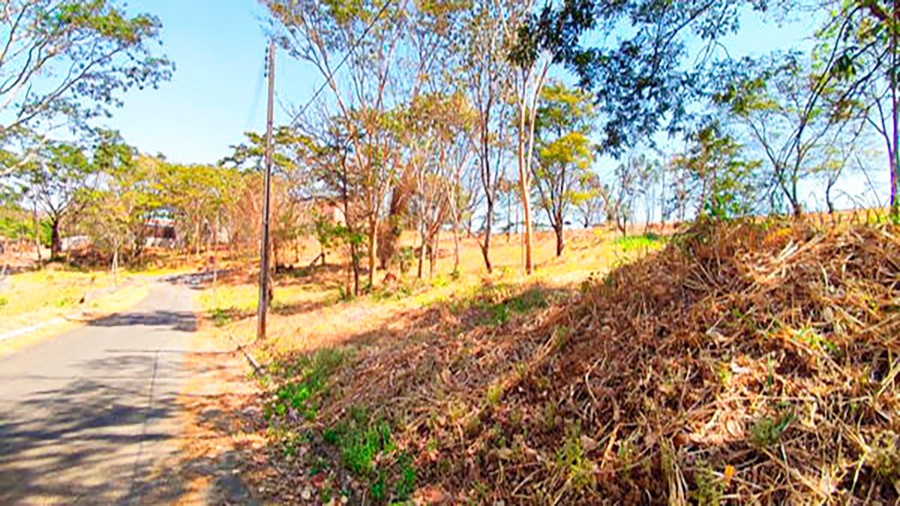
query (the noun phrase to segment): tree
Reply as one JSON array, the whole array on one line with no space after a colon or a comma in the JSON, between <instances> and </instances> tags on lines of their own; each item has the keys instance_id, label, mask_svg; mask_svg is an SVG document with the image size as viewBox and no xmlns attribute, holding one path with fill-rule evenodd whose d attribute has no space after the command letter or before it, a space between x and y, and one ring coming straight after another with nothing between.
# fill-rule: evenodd
<instances>
[{"instance_id":1,"label":"tree","mask_svg":"<svg viewBox=\"0 0 900 506\"><path fill-rule=\"evenodd\" d=\"M399 176L401 169L394 138L388 125L390 102L388 95L404 36L407 32L409 2L405 1L394 4L377 0L366 0L352 3L330 2L323 6L312 0L265 0L265 4L278 24L278 38L291 55L312 64L326 81L348 134L347 138L352 145L353 169L360 172L362 184L358 202L365 210L366 231L368 238L369 285L374 287L377 257L379 228L386 198ZM350 84L342 89L332 74L340 58L347 60L343 71Z\"/></svg>"},{"instance_id":2,"label":"tree","mask_svg":"<svg viewBox=\"0 0 900 506\"><path fill-rule=\"evenodd\" d=\"M574 202L575 209L580 218L585 230L600 223L608 206L609 196L607 187L603 185L601 178L596 173L590 172L578 180Z\"/></svg>"},{"instance_id":3,"label":"tree","mask_svg":"<svg viewBox=\"0 0 900 506\"><path fill-rule=\"evenodd\" d=\"M121 261L121 252L124 245L130 242L134 256L139 255L143 245L143 230L147 214L153 207L152 177L145 171L145 167L138 167L135 162L136 151L125 143L117 132L101 131L99 143L95 150L93 164L99 178L98 187L92 190L84 214L86 225L84 229L91 238L94 247L112 251L111 269L115 280L118 281L118 272Z\"/></svg>"},{"instance_id":4,"label":"tree","mask_svg":"<svg viewBox=\"0 0 900 506\"><path fill-rule=\"evenodd\" d=\"M533 260L532 256L533 244L533 230L530 199L532 168L534 158L536 119L538 106L549 69L555 58L555 45L531 29L532 18L525 18L528 20L519 25L509 56L514 68L513 79L516 108L516 152L520 197L522 205L524 226L525 264L526 273L530 275L533 271ZM533 2L526 0L522 7L527 16L531 14ZM557 255L561 254L561 242L557 243Z\"/></svg>"},{"instance_id":5,"label":"tree","mask_svg":"<svg viewBox=\"0 0 900 506\"><path fill-rule=\"evenodd\" d=\"M699 129L688 137L690 143L686 152L676 156L672 162L673 168L684 170L690 179L687 192L695 196L697 203L696 216L707 216L720 219L745 215L752 211L757 195L757 189L754 179L754 172L762 163L758 161L747 161L741 156L743 147L729 135L722 131L721 126L714 122Z\"/></svg>"},{"instance_id":6,"label":"tree","mask_svg":"<svg viewBox=\"0 0 900 506\"><path fill-rule=\"evenodd\" d=\"M465 57L463 71L468 77L468 94L478 117L476 126L479 176L485 203L483 239L480 246L486 269L490 273L493 269L490 252L494 216L499 186L504 179L504 157L509 145L508 126L512 114L509 96L512 85L510 80L511 70L508 54L516 26L513 22L519 5L514 1L476 0L473 4L465 24L467 44L464 51Z\"/></svg>"},{"instance_id":7,"label":"tree","mask_svg":"<svg viewBox=\"0 0 900 506\"><path fill-rule=\"evenodd\" d=\"M307 162L314 147L312 138L288 126L281 126L276 129L273 135L273 169L271 189L271 206L270 213L272 268L277 269L284 245L297 240L312 221L307 195L312 179ZM266 148L265 143L265 135L248 132L244 143L232 146L233 154L219 162L225 167L233 167L245 173L247 181L260 188L264 185L262 174ZM260 206L257 219L263 214ZM257 205L252 209L257 212ZM253 227L257 232L260 227Z\"/></svg>"},{"instance_id":8,"label":"tree","mask_svg":"<svg viewBox=\"0 0 900 506\"><path fill-rule=\"evenodd\" d=\"M829 8L830 15L825 24L817 33L818 44L815 53L823 78L821 87L834 86L840 102L845 104L857 102L865 109L867 120L883 139L886 147L890 177L890 205L894 216L900 216L900 136L900 93L898 89L898 52L900 48L900 3L893 0L825 0L823 7Z\"/></svg>"},{"instance_id":9,"label":"tree","mask_svg":"<svg viewBox=\"0 0 900 506\"><path fill-rule=\"evenodd\" d=\"M629 222L632 221L636 198L640 190L638 184L639 174L649 162L644 155L633 155L626 158L624 162L619 164L614 171L614 185L607 192L611 197L608 202L609 206L607 213L615 222L618 229L623 235L627 235Z\"/></svg>"},{"instance_id":10,"label":"tree","mask_svg":"<svg viewBox=\"0 0 900 506\"><path fill-rule=\"evenodd\" d=\"M12 135L48 126L47 121L57 118L77 122L105 113L109 106L119 106L121 93L133 87L153 87L170 78L174 66L166 58L153 54L152 43L158 40L161 25L157 18L148 14L130 16L112 0L7 0L0 10L0 121L0 145L7 143ZM21 158L23 165L38 153L37 145Z\"/></svg>"},{"instance_id":11,"label":"tree","mask_svg":"<svg viewBox=\"0 0 900 506\"><path fill-rule=\"evenodd\" d=\"M88 205L90 192L97 186L97 171L83 148L75 143L65 142L55 142L45 146L41 151L38 158L19 167L18 176L29 189L29 193L49 221L51 232L51 258L58 258L62 250L61 227L65 219L73 224L78 220L80 212Z\"/></svg>"},{"instance_id":12,"label":"tree","mask_svg":"<svg viewBox=\"0 0 900 506\"><path fill-rule=\"evenodd\" d=\"M570 0L548 4L522 27L521 32L527 35L523 51L533 55L538 50L552 51L554 62L564 65L579 77L579 86L596 94L598 109L603 111L604 150L618 156L640 144L652 143L654 134L663 129L676 134L690 118L689 105L704 93L708 84L702 77L708 70L721 38L738 30L740 18L748 9L765 10L769 3L761 0L686 0L682 1L636 0L603 1L595 0ZM595 47L585 44L585 34L598 29L603 32L621 34L613 44L603 37Z\"/></svg>"},{"instance_id":13,"label":"tree","mask_svg":"<svg viewBox=\"0 0 900 506\"><path fill-rule=\"evenodd\" d=\"M358 192L363 184L362 174L350 167L356 158L352 155L353 146L350 142L340 117L329 117L323 123L322 130L313 136L318 140L310 151L308 161L313 178L321 188L320 193L317 197L319 201L337 204L343 216L343 223L334 223L323 229L332 237L345 245L348 251L349 262L344 293L347 297L360 295L361 251L365 237L363 230L365 216L362 206L358 205Z\"/></svg>"},{"instance_id":14,"label":"tree","mask_svg":"<svg viewBox=\"0 0 900 506\"><path fill-rule=\"evenodd\" d=\"M827 100L833 90L823 86L823 78L802 62L797 53L775 54L761 61L746 59L736 63L732 71L738 77L720 79L725 84L723 90L715 94L715 100L745 127L750 137L762 151L768 162L770 189L779 192L788 202L795 217L803 213L802 199L799 193L800 183L814 173L822 165L826 147L838 143L851 127L855 120L852 109L843 102Z\"/></svg>"},{"instance_id":15,"label":"tree","mask_svg":"<svg viewBox=\"0 0 900 506\"><path fill-rule=\"evenodd\" d=\"M556 254L561 257L564 247L564 229L571 210L582 197L579 188L580 182L591 178L590 170L595 158L596 148L590 137L595 117L591 97L585 93L569 89L559 83L553 83L543 90L536 116L537 164L532 166L533 183L538 193L540 206L544 209L556 236Z\"/></svg>"}]
</instances>

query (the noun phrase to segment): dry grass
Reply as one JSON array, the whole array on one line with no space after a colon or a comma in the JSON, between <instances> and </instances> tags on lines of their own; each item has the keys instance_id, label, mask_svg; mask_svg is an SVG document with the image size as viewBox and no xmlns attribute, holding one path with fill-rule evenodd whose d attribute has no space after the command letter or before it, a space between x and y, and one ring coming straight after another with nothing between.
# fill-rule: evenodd
<instances>
[{"instance_id":1,"label":"dry grass","mask_svg":"<svg viewBox=\"0 0 900 506\"><path fill-rule=\"evenodd\" d=\"M677 237L662 253L595 277L580 290L544 284L527 285L490 279L481 288L458 291L428 308L408 311L420 295L389 301L368 300L330 306L290 317L271 353L282 359L273 372L273 393L286 385L305 385L319 362L316 354L295 363L286 350L314 351L341 343L339 366L312 390L312 417L299 417L292 409L259 425L271 436L266 463L248 466L273 501L312 485L322 503L335 490L345 490L354 502L369 501L379 489L383 500L402 499L401 480L413 467L418 502L590 504L605 503L896 503L900 497L900 397L897 390L900 371L900 236L889 226L840 227L824 231L805 225L743 224L699 227ZM349 473L341 440L322 436L360 418L372 422L386 420L392 439L373 459L379 474ZM572 265L545 263L541 272L559 273L601 270L580 264L615 243L603 240L596 249L585 248ZM267 405L277 405L280 397L267 397Z\"/></svg>"},{"instance_id":2,"label":"dry grass","mask_svg":"<svg viewBox=\"0 0 900 506\"><path fill-rule=\"evenodd\" d=\"M388 286L380 286L373 295L341 302L341 291L346 275L342 267L331 264L326 268L309 269L297 276L282 275L277 279L268 339L263 352L268 355L313 351L381 333L387 335L408 325L431 308L471 297L486 284L514 286L537 283L552 288L574 288L594 272L602 272L661 247L663 240L645 240L623 245L616 234L606 229L570 232L566 254L556 259L552 233L538 233L535 241L536 274L527 278L522 271L522 252L517 236L496 236L492 246L493 275L486 274L481 253L475 238L463 238L458 276L453 275L453 238L445 234L439 243L438 260L434 273L421 280L415 279L415 266L405 275L393 270L400 280ZM200 302L207 314L214 318L218 314L228 331L248 342L255 333L255 322L247 318L254 314L258 298L256 274L252 272L237 275L201 295ZM296 260L297 265L307 265L318 253L317 248L307 245L302 250L307 256ZM415 245L415 237L405 235L402 244ZM330 261L341 262L340 255L330 254Z\"/></svg>"}]
</instances>

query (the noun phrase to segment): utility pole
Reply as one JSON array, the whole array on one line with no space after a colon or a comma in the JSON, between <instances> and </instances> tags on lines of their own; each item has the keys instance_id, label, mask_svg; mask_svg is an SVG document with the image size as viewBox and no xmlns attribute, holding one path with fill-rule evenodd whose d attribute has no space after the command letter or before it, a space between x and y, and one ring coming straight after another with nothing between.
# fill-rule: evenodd
<instances>
[{"instance_id":1,"label":"utility pole","mask_svg":"<svg viewBox=\"0 0 900 506\"><path fill-rule=\"evenodd\" d=\"M257 340L266 339L266 324L269 290L269 229L270 207L270 191L273 153L273 127L274 93L275 77L274 73L275 65L275 45L273 41L269 43L268 56L268 102L265 147L264 199L263 206L260 249L260 271L258 317Z\"/></svg>"}]
</instances>

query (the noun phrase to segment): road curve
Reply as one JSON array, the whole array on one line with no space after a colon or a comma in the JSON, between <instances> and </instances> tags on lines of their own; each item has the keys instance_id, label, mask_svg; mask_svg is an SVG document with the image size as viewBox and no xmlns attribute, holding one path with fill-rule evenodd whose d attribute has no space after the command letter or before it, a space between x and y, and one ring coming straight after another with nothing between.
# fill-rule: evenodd
<instances>
[{"instance_id":1,"label":"road curve","mask_svg":"<svg viewBox=\"0 0 900 506\"><path fill-rule=\"evenodd\" d=\"M0 504L140 504L149 486L153 466L173 454L179 429L176 399L188 376L184 358L190 352L192 335L196 328L189 288L169 283L154 283L148 297L132 310L90 323L81 328L0 359Z\"/></svg>"}]
</instances>

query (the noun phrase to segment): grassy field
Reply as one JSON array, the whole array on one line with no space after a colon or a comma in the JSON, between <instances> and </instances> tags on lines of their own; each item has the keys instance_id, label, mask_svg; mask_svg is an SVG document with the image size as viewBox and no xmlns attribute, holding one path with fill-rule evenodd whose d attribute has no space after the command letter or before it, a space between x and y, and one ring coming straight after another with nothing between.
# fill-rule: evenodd
<instances>
[{"instance_id":1,"label":"grassy field","mask_svg":"<svg viewBox=\"0 0 900 506\"><path fill-rule=\"evenodd\" d=\"M267 341L261 352L268 356L308 351L353 341L361 337L372 339L380 331L387 332L404 326L419 315L437 306L449 306L477 295L487 286L496 286L508 291L517 291L526 286L537 285L558 291L575 289L593 274L601 273L664 246L665 238L650 234L622 238L609 229L570 232L566 253L560 258L555 257L552 233L538 233L535 244L536 273L528 278L522 268L522 250L517 237L497 236L492 247L493 274L487 275L478 244L474 238L463 239L459 274L453 274L453 244L450 235L441 238L435 273L420 280L415 277L415 265L406 275L394 271L398 278L397 282L376 287L372 294L348 301L342 300L342 288L346 274L341 266L335 265L306 269L292 275L280 275L276 281ZM255 321L249 318L255 314L258 299L257 276L251 271L235 275L201 294L198 300L206 315L222 328L246 342L252 341L255 331ZM297 265L307 265L318 253L316 248L304 248L309 258L301 258ZM403 244L412 245L415 239L405 236ZM386 275L381 272L378 281Z\"/></svg>"},{"instance_id":2,"label":"grassy field","mask_svg":"<svg viewBox=\"0 0 900 506\"><path fill-rule=\"evenodd\" d=\"M101 317L130 308L147 296L148 289L142 278L122 280L117 288L111 276L69 271L37 271L10 276L0 290L0 301L4 302L0 308L0 335L22 330L27 332L0 341L0 356L9 354L51 337L61 334L80 325L85 320Z\"/></svg>"},{"instance_id":3,"label":"grassy field","mask_svg":"<svg viewBox=\"0 0 900 506\"><path fill-rule=\"evenodd\" d=\"M10 275L0 287L0 333L42 322L55 317L70 314L81 309L98 309L108 294L115 289L115 281L109 273L84 272L52 268ZM128 275L119 279L120 285L128 285L132 279Z\"/></svg>"}]
</instances>

